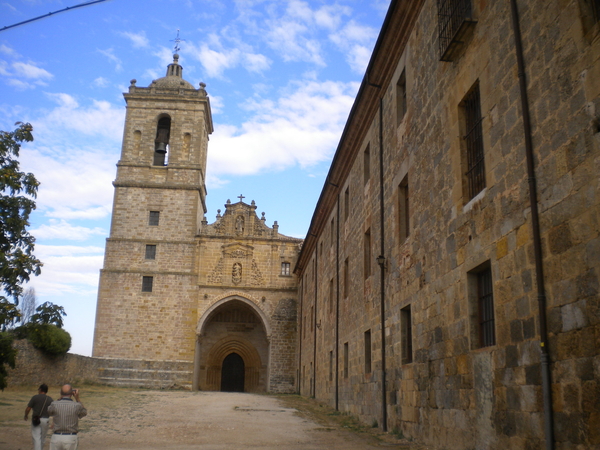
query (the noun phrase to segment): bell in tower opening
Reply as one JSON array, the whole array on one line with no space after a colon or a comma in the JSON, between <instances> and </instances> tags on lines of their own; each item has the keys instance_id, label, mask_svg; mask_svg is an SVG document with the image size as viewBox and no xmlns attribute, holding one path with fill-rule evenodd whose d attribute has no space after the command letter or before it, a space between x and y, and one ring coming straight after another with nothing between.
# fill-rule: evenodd
<instances>
[{"instance_id":1,"label":"bell in tower opening","mask_svg":"<svg viewBox=\"0 0 600 450\"><path fill-rule=\"evenodd\" d=\"M154 160L153 165L158 166L163 166L167 165L167 152L169 141L171 122L170 117L166 116L159 119L157 127L157 132L155 142L155 149Z\"/></svg>"}]
</instances>

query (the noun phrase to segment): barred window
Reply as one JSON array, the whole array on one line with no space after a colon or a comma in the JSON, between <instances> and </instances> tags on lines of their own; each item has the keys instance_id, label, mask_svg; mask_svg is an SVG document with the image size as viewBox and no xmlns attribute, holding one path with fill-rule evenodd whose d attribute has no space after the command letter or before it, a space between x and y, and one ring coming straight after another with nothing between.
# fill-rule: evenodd
<instances>
[{"instance_id":1,"label":"barred window","mask_svg":"<svg viewBox=\"0 0 600 450\"><path fill-rule=\"evenodd\" d=\"M406 175L398 187L398 220L399 242L402 243L407 239L410 234L410 220L409 197L408 175Z\"/></svg>"},{"instance_id":2,"label":"barred window","mask_svg":"<svg viewBox=\"0 0 600 450\"><path fill-rule=\"evenodd\" d=\"M398 126L402 121L406 113L407 108L406 99L406 77L405 70L403 70L398 80L396 87L396 99L397 121Z\"/></svg>"},{"instance_id":3,"label":"barred window","mask_svg":"<svg viewBox=\"0 0 600 450\"><path fill-rule=\"evenodd\" d=\"M145 259L150 260L154 260L156 256L156 245L146 245L145 254Z\"/></svg>"},{"instance_id":4,"label":"barred window","mask_svg":"<svg viewBox=\"0 0 600 450\"><path fill-rule=\"evenodd\" d=\"M477 274L477 281L478 287L477 291L479 319L479 341L480 347L495 346L495 328L494 307L491 269L489 267Z\"/></svg>"},{"instance_id":5,"label":"barred window","mask_svg":"<svg viewBox=\"0 0 600 450\"><path fill-rule=\"evenodd\" d=\"M412 334L412 329L411 306L409 305L401 309L401 333L402 355L402 363L405 364L413 362Z\"/></svg>"},{"instance_id":6,"label":"barred window","mask_svg":"<svg viewBox=\"0 0 600 450\"><path fill-rule=\"evenodd\" d=\"M365 374L371 373L372 369L371 365L372 361L371 336L371 330L364 331L364 366Z\"/></svg>"},{"instance_id":7,"label":"barred window","mask_svg":"<svg viewBox=\"0 0 600 450\"><path fill-rule=\"evenodd\" d=\"M288 262L283 262L281 265L281 275L286 276L290 276L290 263Z\"/></svg>"},{"instance_id":8,"label":"barred window","mask_svg":"<svg viewBox=\"0 0 600 450\"><path fill-rule=\"evenodd\" d=\"M143 276L142 283L142 292L152 292L153 288L153 277L151 276Z\"/></svg>"},{"instance_id":9,"label":"barred window","mask_svg":"<svg viewBox=\"0 0 600 450\"><path fill-rule=\"evenodd\" d=\"M464 119L464 149L466 153L466 176L468 199L469 201L485 188L486 184L485 176L484 153L483 141L482 120L479 83L478 82L467 95L462 103L462 108Z\"/></svg>"},{"instance_id":10,"label":"barred window","mask_svg":"<svg viewBox=\"0 0 600 450\"><path fill-rule=\"evenodd\" d=\"M149 223L147 223L151 226L158 226L159 224L160 212L158 211L150 211L149 214Z\"/></svg>"},{"instance_id":11,"label":"barred window","mask_svg":"<svg viewBox=\"0 0 600 450\"><path fill-rule=\"evenodd\" d=\"M349 372L349 345L347 341L345 344L344 342L344 350L343 348L344 354L344 359L343 376L346 380L348 378Z\"/></svg>"},{"instance_id":12,"label":"barred window","mask_svg":"<svg viewBox=\"0 0 600 450\"><path fill-rule=\"evenodd\" d=\"M452 61L463 43L467 31L477 22L472 19L472 9L471 0L438 0L438 22L439 44L440 60L445 61Z\"/></svg>"}]
</instances>

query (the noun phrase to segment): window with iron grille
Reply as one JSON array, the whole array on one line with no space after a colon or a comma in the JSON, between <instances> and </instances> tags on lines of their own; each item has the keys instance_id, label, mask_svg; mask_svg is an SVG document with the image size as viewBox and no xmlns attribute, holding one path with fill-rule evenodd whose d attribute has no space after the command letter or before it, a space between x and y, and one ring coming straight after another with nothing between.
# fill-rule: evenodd
<instances>
[{"instance_id":1,"label":"window with iron grille","mask_svg":"<svg viewBox=\"0 0 600 450\"><path fill-rule=\"evenodd\" d=\"M371 367L372 363L371 358L372 358L371 339L371 330L364 331L364 366L365 374L371 373Z\"/></svg>"},{"instance_id":2,"label":"window with iron grille","mask_svg":"<svg viewBox=\"0 0 600 450\"><path fill-rule=\"evenodd\" d=\"M344 342L344 361L343 376L346 380L348 378L349 370L349 345L347 341L345 344Z\"/></svg>"},{"instance_id":3,"label":"window with iron grille","mask_svg":"<svg viewBox=\"0 0 600 450\"><path fill-rule=\"evenodd\" d=\"M349 187L345 189L344 198L344 220L347 220L349 216L350 208L350 204Z\"/></svg>"},{"instance_id":4,"label":"window with iron grille","mask_svg":"<svg viewBox=\"0 0 600 450\"><path fill-rule=\"evenodd\" d=\"M156 256L156 245L146 245L145 252L145 259L150 260L154 260Z\"/></svg>"},{"instance_id":5,"label":"window with iron grille","mask_svg":"<svg viewBox=\"0 0 600 450\"><path fill-rule=\"evenodd\" d=\"M329 381L333 381L333 351L330 351L329 354Z\"/></svg>"},{"instance_id":6,"label":"window with iron grille","mask_svg":"<svg viewBox=\"0 0 600 450\"><path fill-rule=\"evenodd\" d=\"M452 61L463 43L467 30L477 22L472 19L472 9L471 0L438 0L438 24L439 44L440 60L445 61Z\"/></svg>"},{"instance_id":7,"label":"window with iron grille","mask_svg":"<svg viewBox=\"0 0 600 450\"><path fill-rule=\"evenodd\" d=\"M484 152L483 141L482 120L479 83L477 83L466 96L462 103L462 109L464 120L464 149L466 153L466 171L465 175L467 187L468 199L469 201L485 188L486 184L485 175Z\"/></svg>"},{"instance_id":8,"label":"window with iron grille","mask_svg":"<svg viewBox=\"0 0 600 450\"><path fill-rule=\"evenodd\" d=\"M495 345L495 326L494 311L493 292L491 268L487 268L477 274L477 292L478 302L479 324L479 339L480 347L486 347Z\"/></svg>"},{"instance_id":9,"label":"window with iron grille","mask_svg":"<svg viewBox=\"0 0 600 450\"><path fill-rule=\"evenodd\" d=\"M364 278L366 279L370 277L371 273L371 237L370 228L364 233L364 243L363 241L364 249L364 262L363 260Z\"/></svg>"},{"instance_id":10,"label":"window with iron grille","mask_svg":"<svg viewBox=\"0 0 600 450\"><path fill-rule=\"evenodd\" d=\"M365 185L369 182L370 178L370 174L371 170L370 165L370 161L371 157L370 152L370 144L368 144L363 154L363 179Z\"/></svg>"},{"instance_id":11,"label":"window with iron grille","mask_svg":"<svg viewBox=\"0 0 600 450\"><path fill-rule=\"evenodd\" d=\"M151 276L143 276L142 283L142 292L152 292L153 288L153 277Z\"/></svg>"},{"instance_id":12,"label":"window with iron grille","mask_svg":"<svg viewBox=\"0 0 600 450\"><path fill-rule=\"evenodd\" d=\"M283 262L281 265L281 275L286 276L290 276L290 263L288 262Z\"/></svg>"},{"instance_id":13,"label":"window with iron grille","mask_svg":"<svg viewBox=\"0 0 600 450\"><path fill-rule=\"evenodd\" d=\"M349 275L349 260L347 257L344 262L343 271L344 278L343 285L343 293L344 298L347 298L349 294L349 282L350 284Z\"/></svg>"},{"instance_id":14,"label":"window with iron grille","mask_svg":"<svg viewBox=\"0 0 600 450\"><path fill-rule=\"evenodd\" d=\"M159 224L160 212L158 211L150 211L149 214L149 225L152 226L158 226Z\"/></svg>"},{"instance_id":15,"label":"window with iron grille","mask_svg":"<svg viewBox=\"0 0 600 450\"><path fill-rule=\"evenodd\" d=\"M413 360L412 335L412 329L411 306L409 305L402 309L401 310L401 333L402 355L402 363L405 364L411 363Z\"/></svg>"},{"instance_id":16,"label":"window with iron grille","mask_svg":"<svg viewBox=\"0 0 600 450\"><path fill-rule=\"evenodd\" d=\"M402 121L406 113L407 108L406 99L406 79L405 70L403 70L398 80L396 87L396 97L397 119L398 126Z\"/></svg>"},{"instance_id":17,"label":"window with iron grille","mask_svg":"<svg viewBox=\"0 0 600 450\"><path fill-rule=\"evenodd\" d=\"M398 187L398 220L399 242L402 243L407 239L410 234L410 220L409 197L408 175L406 175Z\"/></svg>"}]
</instances>

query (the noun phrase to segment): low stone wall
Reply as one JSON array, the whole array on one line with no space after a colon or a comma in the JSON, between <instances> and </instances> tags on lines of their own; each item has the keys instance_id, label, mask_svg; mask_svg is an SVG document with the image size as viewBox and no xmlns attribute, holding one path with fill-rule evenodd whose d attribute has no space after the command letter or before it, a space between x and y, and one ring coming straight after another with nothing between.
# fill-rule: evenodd
<instances>
[{"instance_id":1,"label":"low stone wall","mask_svg":"<svg viewBox=\"0 0 600 450\"><path fill-rule=\"evenodd\" d=\"M53 357L45 354L32 346L27 340L15 340L13 345L18 351L15 369L9 369L8 385L38 385L42 383L49 385L61 385L67 383L98 382L98 369L101 363L98 359L69 353Z\"/></svg>"},{"instance_id":2,"label":"low stone wall","mask_svg":"<svg viewBox=\"0 0 600 450\"><path fill-rule=\"evenodd\" d=\"M193 363L181 361L155 361L133 360L88 357L69 353L54 357L46 355L32 346L25 338L24 340L16 340L13 345L18 351L15 369L9 369L8 385L38 385L44 382L50 386L55 385L83 383L95 383L119 386L168 389L173 388L191 389L191 382L193 374Z\"/></svg>"}]
</instances>

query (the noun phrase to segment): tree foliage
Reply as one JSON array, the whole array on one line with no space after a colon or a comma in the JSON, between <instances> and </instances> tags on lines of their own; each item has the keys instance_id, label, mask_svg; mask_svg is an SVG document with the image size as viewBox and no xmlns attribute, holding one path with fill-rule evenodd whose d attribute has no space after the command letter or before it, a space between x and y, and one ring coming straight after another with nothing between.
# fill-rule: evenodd
<instances>
[{"instance_id":1,"label":"tree foliage","mask_svg":"<svg viewBox=\"0 0 600 450\"><path fill-rule=\"evenodd\" d=\"M46 353L52 355L57 355L66 353L70 349L71 343L71 335L66 331L61 329L54 325L48 324L28 324L23 328L27 328L27 338L33 346Z\"/></svg>"},{"instance_id":2,"label":"tree foliage","mask_svg":"<svg viewBox=\"0 0 600 450\"><path fill-rule=\"evenodd\" d=\"M23 142L29 142L33 141L32 131L33 127L28 123L17 122L17 128L12 132L0 131L0 287L3 291L0 295L0 300L10 298L17 306L23 290L22 285L30 280L30 274L39 275L42 264L33 254L35 239L27 230L30 214L35 208L34 199L37 195L39 183L33 174L21 172L18 159L20 149Z\"/></svg>"},{"instance_id":3,"label":"tree foliage","mask_svg":"<svg viewBox=\"0 0 600 450\"><path fill-rule=\"evenodd\" d=\"M13 339L12 334L5 332L0 332L0 390L4 390L7 385L6 380L8 374L6 366L7 365L14 369L15 366L17 350L12 347Z\"/></svg>"},{"instance_id":4,"label":"tree foliage","mask_svg":"<svg viewBox=\"0 0 600 450\"><path fill-rule=\"evenodd\" d=\"M37 324L52 324L61 329L63 325L62 317L67 315L63 307L54 304L50 302L46 302L36 308L36 312L31 318L31 322Z\"/></svg>"}]
</instances>

